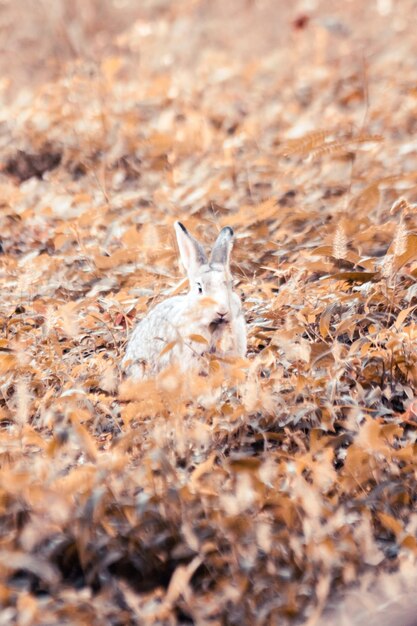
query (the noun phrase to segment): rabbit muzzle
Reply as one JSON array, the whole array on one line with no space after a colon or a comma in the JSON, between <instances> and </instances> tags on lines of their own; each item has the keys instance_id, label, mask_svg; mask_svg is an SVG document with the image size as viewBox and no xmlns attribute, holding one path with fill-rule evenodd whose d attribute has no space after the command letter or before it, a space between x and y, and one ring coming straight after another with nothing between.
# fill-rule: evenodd
<instances>
[{"instance_id":1,"label":"rabbit muzzle","mask_svg":"<svg viewBox=\"0 0 417 626\"><path fill-rule=\"evenodd\" d=\"M218 312L215 317L209 325L209 329L212 334L217 330L223 325L225 325L229 323L229 319L227 317L227 313L222 313Z\"/></svg>"}]
</instances>

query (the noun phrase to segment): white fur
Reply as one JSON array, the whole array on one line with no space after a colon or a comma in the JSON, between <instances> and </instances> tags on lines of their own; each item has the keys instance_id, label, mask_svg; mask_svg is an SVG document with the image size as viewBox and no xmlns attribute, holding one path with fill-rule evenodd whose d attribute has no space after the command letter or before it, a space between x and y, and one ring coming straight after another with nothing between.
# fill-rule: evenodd
<instances>
[{"instance_id":1,"label":"white fur","mask_svg":"<svg viewBox=\"0 0 417 626\"><path fill-rule=\"evenodd\" d=\"M221 356L245 356L247 348L246 326L239 297L232 289L232 280L229 266L230 254L233 242L233 230L227 227L221 231L216 241L209 261L207 261L203 248L188 232L183 225L177 222L175 228L182 262L187 272L190 284L190 291L185 295L175 296L156 305L135 328L128 343L122 364L127 374L135 378L144 378L154 375L171 364L175 364L182 372L190 369L203 370L206 361L204 355L209 353ZM165 348L173 345L162 354Z\"/></svg>"}]
</instances>

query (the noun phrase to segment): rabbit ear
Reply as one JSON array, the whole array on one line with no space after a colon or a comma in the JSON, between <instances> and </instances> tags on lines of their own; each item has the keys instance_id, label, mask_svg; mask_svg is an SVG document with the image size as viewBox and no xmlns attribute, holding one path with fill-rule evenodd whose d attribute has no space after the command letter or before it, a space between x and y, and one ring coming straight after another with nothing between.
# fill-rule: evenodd
<instances>
[{"instance_id":1,"label":"rabbit ear","mask_svg":"<svg viewBox=\"0 0 417 626\"><path fill-rule=\"evenodd\" d=\"M192 275L198 267L207 263L207 258L203 248L199 242L191 236L183 224L179 222L175 222L175 230L182 263L188 275Z\"/></svg>"},{"instance_id":2,"label":"rabbit ear","mask_svg":"<svg viewBox=\"0 0 417 626\"><path fill-rule=\"evenodd\" d=\"M229 266L230 256L233 244L234 234L232 227L224 227L220 232L217 238L212 251L210 259L210 263L216 263L221 264L227 267Z\"/></svg>"}]
</instances>

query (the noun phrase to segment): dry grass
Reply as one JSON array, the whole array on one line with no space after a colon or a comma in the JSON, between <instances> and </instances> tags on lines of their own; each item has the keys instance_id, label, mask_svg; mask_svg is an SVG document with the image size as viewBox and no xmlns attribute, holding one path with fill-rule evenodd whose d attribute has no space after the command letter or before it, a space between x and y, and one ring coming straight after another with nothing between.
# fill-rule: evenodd
<instances>
[{"instance_id":1,"label":"dry grass","mask_svg":"<svg viewBox=\"0 0 417 626\"><path fill-rule=\"evenodd\" d=\"M3 86L1 202L0 477L1 537L0 570L0 624L191 624L321 624L323 610L341 620L355 605L356 582L366 604L354 623L369 624L386 580L398 582L384 606L388 609L404 591L401 581L415 577L417 517L415 513L417 412L416 225L417 174L415 36L410 19L416 2L349 3L343 13L321 1L310 12L269 2L211 3L190 0L136 8L129 2L122 20L105 27L87 55L81 45L86 32L96 33L97 12L70 33L77 45L51 68L36 75L32 87L22 77L31 65L31 47L19 51L28 66ZM119 365L130 328L154 303L185 287L176 260L172 224L179 218L203 240L211 242L219 227L231 224L237 233L233 268L249 326L249 358L229 363L227 381L214 360L208 377L180 378L170 370L155 380L135 384L122 380ZM367 595L363 590L380 574L379 591ZM2 14L19 17L5 1ZM39 35L35 18L30 31L34 42ZM108 2L107 21L115 8Z\"/></svg>"}]
</instances>

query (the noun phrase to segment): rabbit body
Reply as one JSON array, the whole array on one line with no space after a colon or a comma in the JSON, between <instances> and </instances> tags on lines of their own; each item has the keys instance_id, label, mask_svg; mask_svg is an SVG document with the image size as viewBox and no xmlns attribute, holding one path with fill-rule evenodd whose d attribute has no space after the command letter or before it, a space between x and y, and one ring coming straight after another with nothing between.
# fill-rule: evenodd
<instances>
[{"instance_id":1,"label":"rabbit body","mask_svg":"<svg viewBox=\"0 0 417 626\"><path fill-rule=\"evenodd\" d=\"M215 245L209 263L201 246L188 232L182 224L176 223L176 230L182 261L187 270L190 283L189 294L171 297L155 306L135 328L129 341L122 364L128 375L138 379L154 375L172 364L178 365L179 371L183 372L190 369L203 371L205 362L204 357L207 353L220 356L245 356L247 347L246 327L239 296L233 291L229 267L229 257L232 243L233 231L228 227L221 231Z\"/></svg>"}]
</instances>

